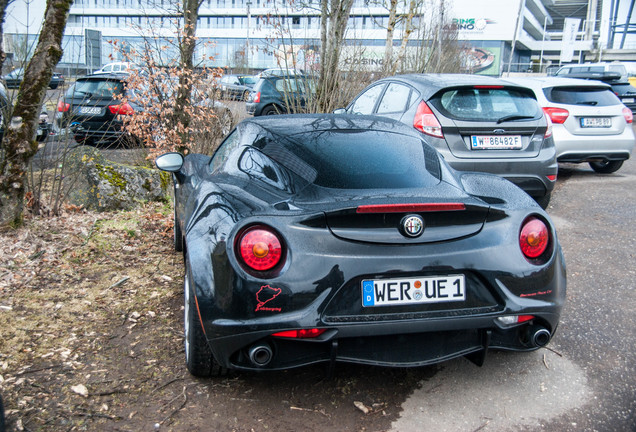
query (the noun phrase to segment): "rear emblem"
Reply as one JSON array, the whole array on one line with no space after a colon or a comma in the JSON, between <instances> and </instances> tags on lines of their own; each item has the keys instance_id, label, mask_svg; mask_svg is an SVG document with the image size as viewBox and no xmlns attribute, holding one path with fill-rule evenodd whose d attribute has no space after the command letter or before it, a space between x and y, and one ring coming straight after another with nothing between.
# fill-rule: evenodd
<instances>
[{"instance_id":1,"label":"rear emblem","mask_svg":"<svg viewBox=\"0 0 636 432\"><path fill-rule=\"evenodd\" d=\"M420 216L416 215L408 215L402 219L401 225L404 235L411 237L417 237L423 233L424 227L424 221Z\"/></svg>"}]
</instances>

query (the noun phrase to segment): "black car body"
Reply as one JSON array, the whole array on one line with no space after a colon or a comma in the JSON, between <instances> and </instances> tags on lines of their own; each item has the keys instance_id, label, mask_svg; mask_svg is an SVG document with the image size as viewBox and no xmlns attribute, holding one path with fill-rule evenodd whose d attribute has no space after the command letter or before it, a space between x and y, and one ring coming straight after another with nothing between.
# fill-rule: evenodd
<instances>
[{"instance_id":1,"label":"black car body","mask_svg":"<svg viewBox=\"0 0 636 432\"><path fill-rule=\"evenodd\" d=\"M15 89L19 88L21 83L23 79L24 72L23 68L16 68L11 72L3 77L7 87L11 89ZM64 85L65 80L62 74L57 72L53 72L51 79L49 83L49 88L54 89Z\"/></svg>"},{"instance_id":2,"label":"black car body","mask_svg":"<svg viewBox=\"0 0 636 432\"><path fill-rule=\"evenodd\" d=\"M175 248L185 253L185 323L186 361L191 374L206 376L229 368L247 370L276 370L323 362L347 362L391 366L421 366L465 355L480 364L488 348L528 351L547 344L556 329L565 297L565 265L554 227L546 213L524 192L500 177L488 174L455 172L412 128L390 120L370 116L302 115L248 119L239 124L212 157L169 153L157 159L157 167L175 174Z\"/></svg>"},{"instance_id":3,"label":"black car body","mask_svg":"<svg viewBox=\"0 0 636 432\"><path fill-rule=\"evenodd\" d=\"M619 98L623 104L631 110L633 114L636 114L636 87L632 86L629 81L612 81L608 83Z\"/></svg>"},{"instance_id":4,"label":"black car body","mask_svg":"<svg viewBox=\"0 0 636 432\"><path fill-rule=\"evenodd\" d=\"M255 116L302 112L303 111L312 92L312 81L309 76L298 74L263 74L257 81L252 90L246 103L246 110L248 114Z\"/></svg>"},{"instance_id":5,"label":"black car body","mask_svg":"<svg viewBox=\"0 0 636 432\"><path fill-rule=\"evenodd\" d=\"M57 105L57 123L62 128L70 127L77 142L92 145L102 142L111 143L119 142L134 143L134 138L124 131L124 116L133 114L139 107L134 101L133 91L127 88L126 83L127 74L106 74L92 75L79 78L67 91Z\"/></svg>"},{"instance_id":6,"label":"black car body","mask_svg":"<svg viewBox=\"0 0 636 432\"><path fill-rule=\"evenodd\" d=\"M224 75L219 81L221 96L225 98L242 100L247 101L251 90L254 86L257 80L255 76L233 75Z\"/></svg>"},{"instance_id":7,"label":"black car body","mask_svg":"<svg viewBox=\"0 0 636 432\"><path fill-rule=\"evenodd\" d=\"M531 90L497 78L474 75L442 74L411 74L385 78L373 83L360 93L345 110L350 114L373 114L397 120L415 128L426 135L426 140L438 150L453 168L462 171L478 171L501 175L516 184L533 197L545 208L549 201L556 179L558 167L555 157L555 149L548 124Z\"/></svg>"}]
</instances>

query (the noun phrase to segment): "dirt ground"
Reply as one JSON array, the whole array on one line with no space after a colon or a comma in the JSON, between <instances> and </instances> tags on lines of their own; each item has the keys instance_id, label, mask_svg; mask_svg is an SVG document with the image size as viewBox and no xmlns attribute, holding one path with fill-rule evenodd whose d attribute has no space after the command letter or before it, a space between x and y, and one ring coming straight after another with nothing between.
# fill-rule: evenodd
<instances>
[{"instance_id":1,"label":"dirt ground","mask_svg":"<svg viewBox=\"0 0 636 432\"><path fill-rule=\"evenodd\" d=\"M185 368L182 335L183 318L182 257L172 249L172 210L170 204L152 204L131 212L91 213L69 209L63 216L28 219L24 228L1 234L0 253L0 389L7 412L8 430L43 431L385 431L399 414L402 403L419 382L435 375L439 367L409 370L339 365L333 377L327 377L323 365L278 373L234 374L218 379L201 380L191 377Z\"/></svg>"}]
</instances>

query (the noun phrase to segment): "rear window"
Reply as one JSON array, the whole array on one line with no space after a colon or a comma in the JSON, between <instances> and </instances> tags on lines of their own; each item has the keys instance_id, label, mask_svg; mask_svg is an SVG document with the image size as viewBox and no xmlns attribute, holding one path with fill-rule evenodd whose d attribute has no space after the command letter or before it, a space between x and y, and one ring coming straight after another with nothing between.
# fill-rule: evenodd
<instances>
[{"instance_id":1,"label":"rear window","mask_svg":"<svg viewBox=\"0 0 636 432\"><path fill-rule=\"evenodd\" d=\"M621 103L614 93L609 88L581 87L554 87L544 89L544 93L549 102L563 104L576 105L607 106L616 105Z\"/></svg>"},{"instance_id":2,"label":"rear window","mask_svg":"<svg viewBox=\"0 0 636 432\"><path fill-rule=\"evenodd\" d=\"M123 94L124 89L124 85L121 81L107 80L78 80L74 85L70 87L66 94L66 98L82 98L86 97L101 98L114 98L114 96Z\"/></svg>"},{"instance_id":3,"label":"rear window","mask_svg":"<svg viewBox=\"0 0 636 432\"><path fill-rule=\"evenodd\" d=\"M529 94L515 89L499 88L459 88L445 91L431 102L444 114L452 119L471 121L496 121L506 118L519 117L534 119L541 117L541 111L535 99Z\"/></svg>"},{"instance_id":4,"label":"rear window","mask_svg":"<svg viewBox=\"0 0 636 432\"><path fill-rule=\"evenodd\" d=\"M612 84L612 90L618 94L619 95L631 95L636 94L636 88L630 84L629 83L626 83L622 84Z\"/></svg>"},{"instance_id":5,"label":"rear window","mask_svg":"<svg viewBox=\"0 0 636 432\"><path fill-rule=\"evenodd\" d=\"M418 138L398 134L373 131L328 131L323 131L294 135L289 139L281 137L275 139L260 137L253 145L267 156L307 182L326 188L343 189L410 188L428 187L439 183L441 175L438 154Z\"/></svg>"}]
</instances>

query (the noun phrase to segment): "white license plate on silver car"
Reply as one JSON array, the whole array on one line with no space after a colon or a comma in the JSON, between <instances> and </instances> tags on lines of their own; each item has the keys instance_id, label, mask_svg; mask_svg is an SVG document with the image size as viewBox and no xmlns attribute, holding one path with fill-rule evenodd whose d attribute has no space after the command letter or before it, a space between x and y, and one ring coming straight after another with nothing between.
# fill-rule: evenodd
<instances>
[{"instance_id":1,"label":"white license plate on silver car","mask_svg":"<svg viewBox=\"0 0 636 432\"><path fill-rule=\"evenodd\" d=\"M448 275L446 276L432 276L411 278L366 280L362 280L362 302L364 307L407 305L461 301L465 301L465 280L464 275Z\"/></svg>"},{"instance_id":2,"label":"white license plate on silver car","mask_svg":"<svg viewBox=\"0 0 636 432\"><path fill-rule=\"evenodd\" d=\"M607 117L582 117L580 120L582 128L593 128L598 127L607 128L611 127L611 118Z\"/></svg>"},{"instance_id":3,"label":"white license plate on silver car","mask_svg":"<svg viewBox=\"0 0 636 432\"><path fill-rule=\"evenodd\" d=\"M472 149L522 149L522 140L520 135L511 135L503 136L497 135L493 136L485 135L480 136L471 136L471 145Z\"/></svg>"},{"instance_id":4,"label":"white license plate on silver car","mask_svg":"<svg viewBox=\"0 0 636 432\"><path fill-rule=\"evenodd\" d=\"M78 111L79 111L80 114L87 115L98 115L102 113L102 108L98 107L80 107Z\"/></svg>"},{"instance_id":5,"label":"white license plate on silver car","mask_svg":"<svg viewBox=\"0 0 636 432\"><path fill-rule=\"evenodd\" d=\"M634 103L636 99L634 98L623 98L620 100L624 103Z\"/></svg>"}]
</instances>

